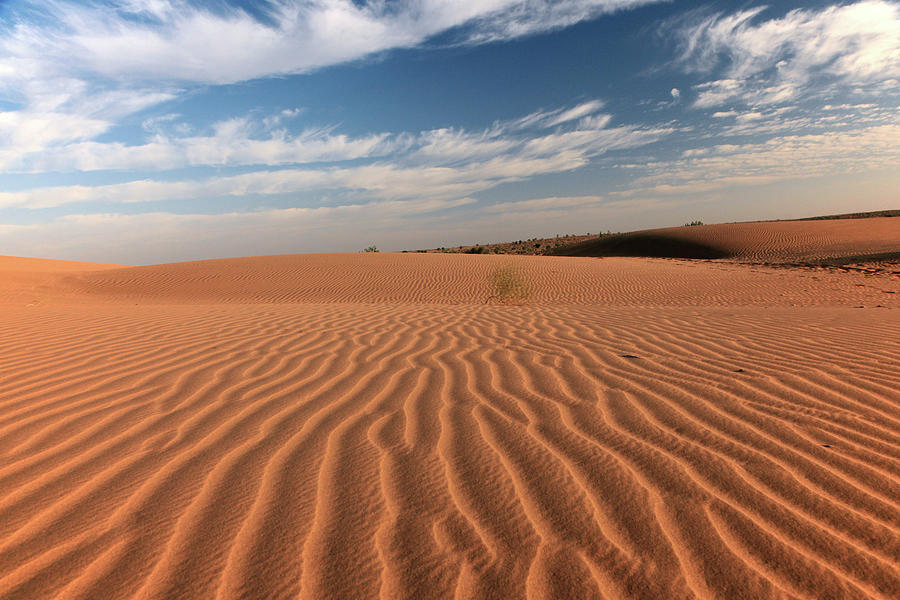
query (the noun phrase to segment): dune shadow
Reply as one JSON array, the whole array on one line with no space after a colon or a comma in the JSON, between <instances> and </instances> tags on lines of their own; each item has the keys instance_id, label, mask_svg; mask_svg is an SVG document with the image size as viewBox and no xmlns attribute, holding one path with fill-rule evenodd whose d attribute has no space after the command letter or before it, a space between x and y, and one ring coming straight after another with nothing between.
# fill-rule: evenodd
<instances>
[{"instance_id":1,"label":"dune shadow","mask_svg":"<svg viewBox=\"0 0 900 600\"><path fill-rule=\"evenodd\" d=\"M617 235L589 241L560 249L556 254L568 256L623 256L646 257L704 259L728 258L731 254L720 248L690 240L665 235L645 233L634 233Z\"/></svg>"}]
</instances>

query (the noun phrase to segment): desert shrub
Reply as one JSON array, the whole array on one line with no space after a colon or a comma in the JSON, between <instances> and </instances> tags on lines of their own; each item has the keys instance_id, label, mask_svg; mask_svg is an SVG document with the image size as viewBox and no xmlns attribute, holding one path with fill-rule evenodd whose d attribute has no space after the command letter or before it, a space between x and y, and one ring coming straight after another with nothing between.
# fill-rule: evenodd
<instances>
[{"instance_id":1,"label":"desert shrub","mask_svg":"<svg viewBox=\"0 0 900 600\"><path fill-rule=\"evenodd\" d=\"M521 268L509 264L498 267L491 275L492 293L489 299L498 302L508 304L520 304L525 302L528 298L530 292L526 277Z\"/></svg>"},{"instance_id":2,"label":"desert shrub","mask_svg":"<svg viewBox=\"0 0 900 600\"><path fill-rule=\"evenodd\" d=\"M466 250L466 253L471 254L483 254L485 250L485 248L479 245L473 247Z\"/></svg>"},{"instance_id":3,"label":"desert shrub","mask_svg":"<svg viewBox=\"0 0 900 600\"><path fill-rule=\"evenodd\" d=\"M379 251L375 245L372 245L362 250L361 252L369 253L372 252L379 252Z\"/></svg>"},{"instance_id":4,"label":"desert shrub","mask_svg":"<svg viewBox=\"0 0 900 600\"><path fill-rule=\"evenodd\" d=\"M684 224L685 227L694 226L700 226L705 224L703 222L699 220L695 220Z\"/></svg>"}]
</instances>

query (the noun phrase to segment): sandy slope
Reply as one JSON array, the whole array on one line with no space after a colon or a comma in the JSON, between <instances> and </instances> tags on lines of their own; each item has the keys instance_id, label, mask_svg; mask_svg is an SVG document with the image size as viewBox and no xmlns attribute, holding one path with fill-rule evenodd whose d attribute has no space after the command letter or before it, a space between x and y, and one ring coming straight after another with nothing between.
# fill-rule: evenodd
<instances>
[{"instance_id":1,"label":"sandy slope","mask_svg":"<svg viewBox=\"0 0 900 600\"><path fill-rule=\"evenodd\" d=\"M123 268L123 265L29 258L0 255L0 304L5 303L19 304L33 302L40 297L56 299L61 293L65 293L71 286L59 284L64 275L79 274L86 274L98 271Z\"/></svg>"},{"instance_id":2,"label":"sandy slope","mask_svg":"<svg viewBox=\"0 0 900 600\"><path fill-rule=\"evenodd\" d=\"M281 256L117 269L35 267L27 290L9 268L0 277L0 598L898 598L900 590L900 277L665 260L469 256L408 254ZM494 283L501 268L528 283L532 295L523 305L499 304Z\"/></svg>"},{"instance_id":3,"label":"sandy slope","mask_svg":"<svg viewBox=\"0 0 900 600\"><path fill-rule=\"evenodd\" d=\"M859 219L754 222L667 228L633 232L588 241L563 249L558 253L570 256L641 256L703 258L728 258L746 261L772 263L806 263L811 262L864 260L888 254L900 259L900 217L876 217Z\"/></svg>"},{"instance_id":4,"label":"sandy slope","mask_svg":"<svg viewBox=\"0 0 900 600\"><path fill-rule=\"evenodd\" d=\"M121 265L102 263L95 263L61 260L57 260L8 256L0 256L0 272L5 274L14 272L25 273L66 273L117 269L127 267L127 265Z\"/></svg>"}]
</instances>

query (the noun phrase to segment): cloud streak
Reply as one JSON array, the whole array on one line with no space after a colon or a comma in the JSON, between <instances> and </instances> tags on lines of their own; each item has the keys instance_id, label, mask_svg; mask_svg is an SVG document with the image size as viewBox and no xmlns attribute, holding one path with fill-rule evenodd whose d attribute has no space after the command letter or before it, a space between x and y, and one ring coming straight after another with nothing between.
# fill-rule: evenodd
<instances>
[{"instance_id":1,"label":"cloud streak","mask_svg":"<svg viewBox=\"0 0 900 600\"><path fill-rule=\"evenodd\" d=\"M895 171L900 161L900 119L896 115L892 123L837 129L805 134L774 136L762 142L753 142L722 144L686 151L682 159L648 163L649 175L635 180L631 189L623 193L630 196L651 195L682 195L783 181L846 174L861 174L879 171Z\"/></svg>"},{"instance_id":2,"label":"cloud streak","mask_svg":"<svg viewBox=\"0 0 900 600\"><path fill-rule=\"evenodd\" d=\"M41 15L40 29L23 20L9 29L0 40L7 57L0 65L1 74L11 65L28 63L45 76L73 72L88 73L115 79L225 84L263 77L301 73L357 59L385 50L415 46L442 32L466 26L457 36L463 43L482 43L556 29L607 13L650 3L655 0L456 0L421 0L399 3L340 0L271 0L259 4L262 14L252 15L235 4L217 3L217 8L181 0L82 2L43 0L39 3L23 0L21 12Z\"/></svg>"},{"instance_id":3,"label":"cloud streak","mask_svg":"<svg viewBox=\"0 0 900 600\"><path fill-rule=\"evenodd\" d=\"M731 102L742 102L751 105L777 104L793 100L809 91L815 82L817 91L828 85L861 86L883 84L900 77L900 3L886 0L866 0L847 5L837 5L818 10L795 9L780 18L763 19L766 7L756 7L728 15L715 14L680 29L682 49L681 63L690 71L706 73L722 68L721 77L698 85L695 106L702 108L716 107Z\"/></svg>"},{"instance_id":4,"label":"cloud streak","mask_svg":"<svg viewBox=\"0 0 900 600\"><path fill-rule=\"evenodd\" d=\"M236 175L176 181L145 179L116 184L93 186L58 186L0 193L0 208L40 209L78 203L140 203L250 195L280 195L319 190L335 190L383 199L435 198L444 199L464 196L505 183L524 180L543 174L570 171L586 165L592 158L613 150L637 147L658 140L672 132L667 128L609 127L610 115L597 115L600 102L590 102L568 109L557 109L533 121L531 130L522 132L522 119L494 124L490 129L479 132L445 129L393 136L382 134L355 140L329 134L297 139L278 137L257 141L247 136L251 128L244 120L224 122L215 127L216 135L203 138L163 139L131 148L120 144L79 143L72 146L70 154L57 156L57 167L64 164L99 168L164 169L176 164L207 165L266 165L337 160L339 165L308 168L267 169ZM374 158L386 153L391 155L370 164L348 166L339 164L362 157ZM555 123L567 123L568 127L549 127ZM52 154L44 162L53 162Z\"/></svg>"}]
</instances>

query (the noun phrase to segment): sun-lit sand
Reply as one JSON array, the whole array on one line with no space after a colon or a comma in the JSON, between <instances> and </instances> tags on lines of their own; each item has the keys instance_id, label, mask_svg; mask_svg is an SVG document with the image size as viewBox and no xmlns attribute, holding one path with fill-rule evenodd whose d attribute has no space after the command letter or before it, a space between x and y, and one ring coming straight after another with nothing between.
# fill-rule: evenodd
<instances>
[{"instance_id":1,"label":"sun-lit sand","mask_svg":"<svg viewBox=\"0 0 900 600\"><path fill-rule=\"evenodd\" d=\"M900 583L900 275L889 268L867 271L645 258L514 257L427 254L337 254L254 257L133 268L0 257L0 599L460 598L723 598L899 598ZM852 233L867 223L844 221L818 237L793 230L805 256L821 256L844 243L847 255L872 253ZM786 240L782 224L758 224L752 235L733 226L722 243L766 251L758 240ZM498 273L508 273L527 289L527 298L507 298L498 287Z\"/></svg>"},{"instance_id":2,"label":"sun-lit sand","mask_svg":"<svg viewBox=\"0 0 900 600\"><path fill-rule=\"evenodd\" d=\"M634 232L587 242L562 251L568 255L587 256L618 255L667 256L698 258L729 258L746 262L781 263L812 263L824 261L837 262L879 259L886 255L900 260L900 217L876 217L872 218L821 220L735 223L657 229Z\"/></svg>"}]
</instances>

